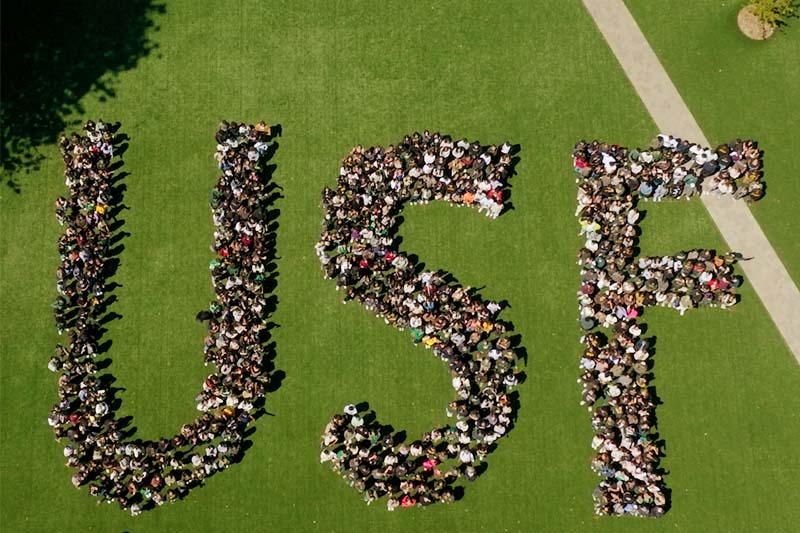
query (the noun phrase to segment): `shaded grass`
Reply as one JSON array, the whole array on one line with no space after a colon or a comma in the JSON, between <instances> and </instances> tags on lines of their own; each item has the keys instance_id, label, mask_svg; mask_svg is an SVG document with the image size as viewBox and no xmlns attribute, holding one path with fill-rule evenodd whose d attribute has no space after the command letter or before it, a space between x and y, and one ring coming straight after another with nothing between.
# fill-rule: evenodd
<instances>
[{"instance_id":1,"label":"shaded grass","mask_svg":"<svg viewBox=\"0 0 800 533\"><path fill-rule=\"evenodd\" d=\"M163 6L147 0L133 0L112 4L89 0L75 0L68 2L53 0L38 0L35 5L11 2L3 3L0 36L3 48L0 112L0 172L0 183L18 193L26 186L23 175L37 165L43 157L36 149L38 145L55 143L62 129L76 125L68 120L83 112L80 101L90 90L101 97L115 97L115 74L135 66L138 60L152 52L152 43L146 38L157 26L158 13L163 13Z\"/></svg>"},{"instance_id":2,"label":"shaded grass","mask_svg":"<svg viewBox=\"0 0 800 533\"><path fill-rule=\"evenodd\" d=\"M183 501L133 519L109 506L95 507L89 497L71 487L61 452L45 422L57 382L44 366L56 339L48 304L54 296L55 244L59 229L51 213L52 200L64 190L55 147L43 147L48 156L21 195L0 198L1 377L0 524L9 531L237 531L269 529L279 531L666 530L789 529L800 517L786 494L799 473L792 456L797 435L799 372L756 298L745 287L742 303L732 313L646 314L654 334L659 335L656 369L661 432L668 443L668 482L675 492L673 510L661 521L592 518L589 415L579 406L576 249L575 192L569 154L576 139L593 136L631 145L647 143L656 130L580 3L507 3L502 10L477 1L425 4L348 2L210 4L169 1L157 37L160 53L121 75L115 100L85 99L86 116L120 120L131 139L126 159L126 246L116 278L121 285L115 310L125 317L110 324L112 372L124 388L122 414L133 415L141 437L170 434L194 415L194 400L205 372L200 358L203 330L192 318L212 295L207 268L212 229L206 199L215 177L213 132L219 118L282 123L274 180L284 188L278 237L277 367L287 373L280 390L266 399L271 416L260 419L247 457ZM365 506L355 492L318 462L319 436L330 415L351 400L368 400L384 421L415 434L440 421L451 390L444 365L354 304L342 305L331 281L324 281L312 249L320 229L319 191L334 182L339 162L353 144L395 143L404 133L427 127L488 142L512 141L522 146L511 198L516 208L493 222L469 210L433 205L406 210L403 248L419 255L431 268L444 268L488 297L510 300L503 317L513 321L530 355L517 426L489 459L489 469L458 504L389 514L381 505ZM671 253L683 246L719 246L719 236L702 208L693 204L651 209L642 244L646 251ZM695 221L688 237L679 223L688 213Z\"/></svg>"}]
</instances>

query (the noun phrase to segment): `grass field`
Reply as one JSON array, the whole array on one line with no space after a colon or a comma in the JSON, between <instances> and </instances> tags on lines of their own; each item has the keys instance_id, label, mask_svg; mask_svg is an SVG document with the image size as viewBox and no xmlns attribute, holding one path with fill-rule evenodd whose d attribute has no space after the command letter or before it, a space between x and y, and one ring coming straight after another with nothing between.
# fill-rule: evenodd
<instances>
[{"instance_id":1,"label":"grass field","mask_svg":"<svg viewBox=\"0 0 800 533\"><path fill-rule=\"evenodd\" d=\"M159 48L114 79L115 98L84 97L82 119L120 120L131 139L125 158L125 237L113 310L124 317L109 324L111 366L123 403L119 414L133 416L141 439L170 435L196 414L193 400L207 372L201 363L204 329L193 317L212 297L208 269L212 227L207 199L216 175L213 133L220 119L281 123L274 179L285 189L279 207L276 365L287 377L266 402L270 415L258 420L246 458L182 501L133 518L72 488L59 446L45 420L56 395L56 379L45 366L57 338L48 306L55 296L56 240L60 230L52 215L52 200L65 191L56 146L44 146L42 169L19 177L21 192L0 191L0 530L5 532L116 531L154 532L205 531L796 531L800 513L796 498L800 464L795 456L800 429L800 370L749 286L733 311L647 312L645 320L658 338L655 369L660 433L665 440L673 509L661 520L593 518L591 494L597 480L589 469L589 415L579 405L576 253L579 247L570 151L576 140L591 136L629 145L646 144L657 130L580 2L346 2L201 2L169 0L150 35ZM353 144L387 144L424 127L489 142L519 142L521 160L511 184L514 209L493 222L475 212L438 205L408 208L402 229L403 246L433 268L444 268L488 297L511 302L502 316L514 322L529 355L517 426L489 458L489 469L455 505L388 513L383 504L366 507L358 495L318 460L319 437L331 414L350 401L369 401L382 420L416 435L442 420L452 392L444 365L353 303L343 307L332 282L324 280L312 249L321 228L320 190L335 181L339 162ZM633 1L632 9L710 139L754 135L767 151L768 197L754 210L796 280L800 256L789 231L800 196L788 159L793 132L780 99L757 100L770 118L747 112L737 124L729 106L746 107L751 101L686 76L671 32L725 55L735 30L719 22L719 2L691 2L695 25L715 28L692 37L683 30L680 18ZM642 252L648 254L725 245L701 204L650 207L643 225ZM797 68L764 62L776 94L797 90ZM787 57L797 49L798 31L792 30L766 44ZM732 72L730 83L746 91L745 83Z\"/></svg>"},{"instance_id":2,"label":"grass field","mask_svg":"<svg viewBox=\"0 0 800 533\"><path fill-rule=\"evenodd\" d=\"M800 248L793 228L794 218L786 215L800 209L800 180L794 179L797 140L800 127L800 72L797 59L800 55L800 20L794 20L773 38L765 42L753 42L736 29L736 15L742 2L703 2L701 12L693 0L677 0L670 3L670 9L664 9L658 3L639 0L625 1L710 142L718 143L737 138L756 138L764 151L769 201L755 204L753 212L793 279L800 280Z\"/></svg>"}]
</instances>

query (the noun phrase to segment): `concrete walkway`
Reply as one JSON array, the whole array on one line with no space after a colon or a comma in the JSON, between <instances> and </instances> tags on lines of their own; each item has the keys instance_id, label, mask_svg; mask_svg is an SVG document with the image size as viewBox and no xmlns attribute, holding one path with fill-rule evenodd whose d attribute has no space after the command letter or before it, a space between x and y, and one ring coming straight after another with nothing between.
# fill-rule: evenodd
<instances>
[{"instance_id":1,"label":"concrete walkway","mask_svg":"<svg viewBox=\"0 0 800 533\"><path fill-rule=\"evenodd\" d=\"M585 6L599 28L661 132L705 145L711 146L622 0L582 0ZM754 288L794 356L800 363L800 293L749 209L744 202L726 198L703 196L703 202L731 250L740 252L753 260L738 263ZM762 201L769 201L769 195Z\"/></svg>"}]
</instances>

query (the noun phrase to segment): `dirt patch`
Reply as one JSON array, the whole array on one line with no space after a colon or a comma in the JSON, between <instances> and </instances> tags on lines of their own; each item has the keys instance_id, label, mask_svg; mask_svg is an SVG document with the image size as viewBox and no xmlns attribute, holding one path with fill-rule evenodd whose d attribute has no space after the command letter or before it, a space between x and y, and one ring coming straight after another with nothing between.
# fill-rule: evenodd
<instances>
[{"instance_id":1,"label":"dirt patch","mask_svg":"<svg viewBox=\"0 0 800 533\"><path fill-rule=\"evenodd\" d=\"M752 39L757 40L764 40L772 36L775 31L775 27L771 25L761 22L755 14L754 10L754 6L749 5L742 8L739 12L737 18L738 25L743 34Z\"/></svg>"}]
</instances>

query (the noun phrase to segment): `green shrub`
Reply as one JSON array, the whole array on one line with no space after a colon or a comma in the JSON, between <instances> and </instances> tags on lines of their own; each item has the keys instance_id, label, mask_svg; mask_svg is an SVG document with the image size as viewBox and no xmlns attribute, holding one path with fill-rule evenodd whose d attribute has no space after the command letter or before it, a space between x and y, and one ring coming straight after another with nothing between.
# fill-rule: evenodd
<instances>
[{"instance_id":1,"label":"green shrub","mask_svg":"<svg viewBox=\"0 0 800 533\"><path fill-rule=\"evenodd\" d=\"M753 0L748 4L753 7L753 12L762 23L775 27L781 26L787 24L787 20L793 17L797 17L800 5L797 0Z\"/></svg>"}]
</instances>

